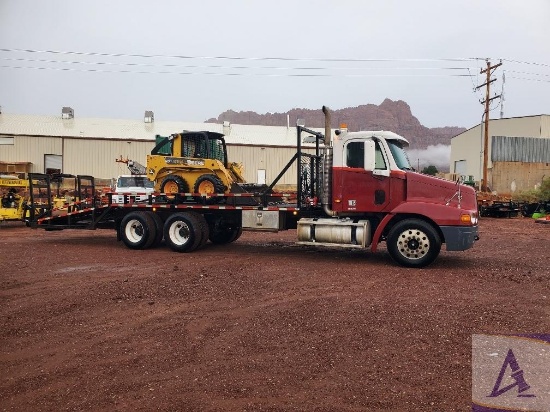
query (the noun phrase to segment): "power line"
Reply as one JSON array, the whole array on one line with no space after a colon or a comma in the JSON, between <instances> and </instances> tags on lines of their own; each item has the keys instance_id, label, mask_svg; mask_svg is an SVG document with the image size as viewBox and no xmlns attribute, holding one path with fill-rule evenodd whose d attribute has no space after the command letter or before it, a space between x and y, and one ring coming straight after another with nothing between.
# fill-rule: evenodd
<instances>
[{"instance_id":1,"label":"power line","mask_svg":"<svg viewBox=\"0 0 550 412\"><path fill-rule=\"evenodd\" d=\"M525 78L513 76L508 76L508 78L512 79L528 81L543 82L550 83L550 80L536 79L529 78Z\"/></svg>"},{"instance_id":2,"label":"power line","mask_svg":"<svg viewBox=\"0 0 550 412\"><path fill-rule=\"evenodd\" d=\"M424 59L381 59L377 58L371 59L328 58L298 58L276 57L250 57L228 56L199 56L177 55L160 55L115 53L93 52L71 51L47 50L26 49L10 48L0 48L1 52L45 53L67 55L93 56L110 57L155 58L199 59L241 60L246 60L261 61L265 60L288 61L307 61L330 62L422 62L451 61L466 61L479 60L479 58L446 58Z\"/></svg>"},{"instance_id":3,"label":"power line","mask_svg":"<svg viewBox=\"0 0 550 412\"><path fill-rule=\"evenodd\" d=\"M550 67L550 64L540 63L534 62L518 61L520 60L504 59L504 58L499 60L503 61L507 61L506 62L521 64L532 65L547 67Z\"/></svg>"},{"instance_id":4,"label":"power line","mask_svg":"<svg viewBox=\"0 0 550 412\"><path fill-rule=\"evenodd\" d=\"M387 67L381 68L369 67L365 68L357 67L288 67L266 66L233 66L211 65L189 65L167 64L128 63L116 62L106 62L102 61L98 62L76 61L56 60L39 59L17 58L1 58L0 60L22 62L62 64L73 64L115 66L148 67L190 68L240 69L275 70L448 70L452 71L463 70L468 70L471 68L463 67Z\"/></svg>"},{"instance_id":5,"label":"power line","mask_svg":"<svg viewBox=\"0 0 550 412\"><path fill-rule=\"evenodd\" d=\"M114 70L74 68L66 67L21 66L0 65L1 68L16 69L47 70L73 72L118 73L151 74L164 74L187 75L203 75L226 76L253 76L276 77L347 77L351 78L362 77L471 77L471 74L306 74L294 74L290 73L282 74L258 73L225 73L203 72L187 72L165 71L124 70Z\"/></svg>"}]
</instances>

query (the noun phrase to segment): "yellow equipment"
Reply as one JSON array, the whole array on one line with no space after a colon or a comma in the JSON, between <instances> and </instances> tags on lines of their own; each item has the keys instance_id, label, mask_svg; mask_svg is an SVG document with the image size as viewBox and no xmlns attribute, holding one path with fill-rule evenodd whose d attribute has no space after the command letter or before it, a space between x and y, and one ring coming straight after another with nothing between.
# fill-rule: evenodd
<instances>
[{"instance_id":1,"label":"yellow equipment","mask_svg":"<svg viewBox=\"0 0 550 412\"><path fill-rule=\"evenodd\" d=\"M221 133L204 131L200 132L185 132L172 135L161 140L147 157L146 173L149 179L155 182L155 191L169 195L180 193L192 193L204 195L234 193L240 193L246 191L238 185L245 182L243 175L243 166L239 163L229 163L227 159L227 152L224 137ZM216 203L220 198L212 197L200 198L209 204Z\"/></svg>"},{"instance_id":2,"label":"yellow equipment","mask_svg":"<svg viewBox=\"0 0 550 412\"><path fill-rule=\"evenodd\" d=\"M9 221L22 220L25 210L25 205L28 198L28 180L18 178L14 176L0 176L0 191L1 195L0 212L0 222L5 221Z\"/></svg>"}]
</instances>

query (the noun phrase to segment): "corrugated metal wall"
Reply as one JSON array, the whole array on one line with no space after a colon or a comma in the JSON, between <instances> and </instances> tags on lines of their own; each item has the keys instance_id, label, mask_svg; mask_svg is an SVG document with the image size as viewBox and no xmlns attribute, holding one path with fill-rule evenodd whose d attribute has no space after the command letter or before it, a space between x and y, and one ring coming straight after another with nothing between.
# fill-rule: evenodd
<instances>
[{"instance_id":1,"label":"corrugated metal wall","mask_svg":"<svg viewBox=\"0 0 550 412\"><path fill-rule=\"evenodd\" d=\"M296 152L296 148L277 147L239 146L228 145L228 156L230 161L240 162L244 165L245 173L245 180L248 182L257 182L257 170L262 169L266 171L266 183L269 184L274 180L292 158ZM279 182L278 184L295 185L297 173L296 163L295 161ZM304 152L314 154L314 150L308 149Z\"/></svg>"},{"instance_id":2,"label":"corrugated metal wall","mask_svg":"<svg viewBox=\"0 0 550 412\"><path fill-rule=\"evenodd\" d=\"M64 149L63 156L64 172L71 174L82 174L91 175L98 178L110 178L115 177L120 174L128 174L130 173L125 164L118 163L114 160L121 156L138 162L145 165L146 161L146 156L155 145L153 141L149 142L135 141L130 142L118 140L80 139L74 139L64 138Z\"/></svg>"},{"instance_id":3,"label":"corrugated metal wall","mask_svg":"<svg viewBox=\"0 0 550 412\"><path fill-rule=\"evenodd\" d=\"M541 118L540 133L541 137L548 138L550 138L550 116L542 116Z\"/></svg>"},{"instance_id":4,"label":"corrugated metal wall","mask_svg":"<svg viewBox=\"0 0 550 412\"><path fill-rule=\"evenodd\" d=\"M550 163L550 139L526 137L493 136L491 143L491 160L494 162L520 162L543 163Z\"/></svg>"},{"instance_id":5,"label":"corrugated metal wall","mask_svg":"<svg viewBox=\"0 0 550 412\"><path fill-rule=\"evenodd\" d=\"M13 145L0 145L0 161L7 162L32 162L31 171L33 172L44 173L44 158L45 154L62 155L62 139L53 137L36 137L14 136Z\"/></svg>"},{"instance_id":6,"label":"corrugated metal wall","mask_svg":"<svg viewBox=\"0 0 550 412\"><path fill-rule=\"evenodd\" d=\"M478 125L457 136L452 138L451 144L450 169L453 173L455 161L467 160L467 175L473 175L476 181L481 179L482 173L483 155L482 155L484 139L483 133L484 131L483 125ZM545 115L541 116L530 116L522 118L496 119L489 120L489 136L500 136L527 136L545 138L550 138L550 116ZM492 145L490 141L488 153L489 160L488 168L492 168Z\"/></svg>"}]
</instances>

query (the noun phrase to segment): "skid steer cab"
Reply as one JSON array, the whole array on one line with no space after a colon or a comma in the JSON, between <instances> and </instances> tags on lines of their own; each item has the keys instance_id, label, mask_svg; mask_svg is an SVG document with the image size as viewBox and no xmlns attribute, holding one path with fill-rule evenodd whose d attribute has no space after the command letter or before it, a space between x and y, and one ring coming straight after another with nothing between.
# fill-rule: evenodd
<instances>
[{"instance_id":1,"label":"skid steer cab","mask_svg":"<svg viewBox=\"0 0 550 412\"><path fill-rule=\"evenodd\" d=\"M239 185L244 182L242 165L238 163L228 163L227 152L224 136L219 133L205 131L199 132L184 132L171 135L160 140L148 156L146 169L148 178L155 183L155 191L177 198L176 194L191 193L202 195L234 193L243 192ZM211 197L206 199L208 203L216 203L221 197Z\"/></svg>"}]
</instances>

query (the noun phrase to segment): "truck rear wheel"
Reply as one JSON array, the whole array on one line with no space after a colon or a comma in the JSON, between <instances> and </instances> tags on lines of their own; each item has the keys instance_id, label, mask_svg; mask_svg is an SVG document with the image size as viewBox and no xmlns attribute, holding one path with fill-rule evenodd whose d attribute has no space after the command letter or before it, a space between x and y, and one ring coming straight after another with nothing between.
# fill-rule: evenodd
<instances>
[{"instance_id":1,"label":"truck rear wheel","mask_svg":"<svg viewBox=\"0 0 550 412\"><path fill-rule=\"evenodd\" d=\"M206 220L202 214L198 214L192 213L195 214L199 225L199 229L201 233L201 239L199 243L198 248L200 248L204 246L208 241L209 237L209 228L208 224Z\"/></svg>"},{"instance_id":2,"label":"truck rear wheel","mask_svg":"<svg viewBox=\"0 0 550 412\"><path fill-rule=\"evenodd\" d=\"M192 212L188 212L186 213L178 213L170 216L164 223L164 238L167 245L173 250L177 252L191 252L201 245L203 238L203 231L201 228L201 224L200 219L202 216Z\"/></svg>"},{"instance_id":3,"label":"truck rear wheel","mask_svg":"<svg viewBox=\"0 0 550 412\"><path fill-rule=\"evenodd\" d=\"M217 244L225 244L233 242L237 240L241 236L242 232L242 227L237 227L235 228L229 228L212 232L210 234L209 238L212 243Z\"/></svg>"},{"instance_id":4,"label":"truck rear wheel","mask_svg":"<svg viewBox=\"0 0 550 412\"><path fill-rule=\"evenodd\" d=\"M144 212L151 216L155 225L156 233L155 239L151 245L151 247L156 247L160 245L163 239L163 220L157 213L149 211L148 212Z\"/></svg>"},{"instance_id":5,"label":"truck rear wheel","mask_svg":"<svg viewBox=\"0 0 550 412\"><path fill-rule=\"evenodd\" d=\"M424 267L430 264L435 260L439 253L441 248L441 239L437 231L431 224L419 219L407 219L397 223L390 231L387 238L387 245L388 251L392 259L403 266L417 268Z\"/></svg>"},{"instance_id":6,"label":"truck rear wheel","mask_svg":"<svg viewBox=\"0 0 550 412\"><path fill-rule=\"evenodd\" d=\"M120 229L120 237L126 246L131 249L147 249L154 243L157 236L157 228L152 216L148 213L144 212L131 212L122 219Z\"/></svg>"}]
</instances>

